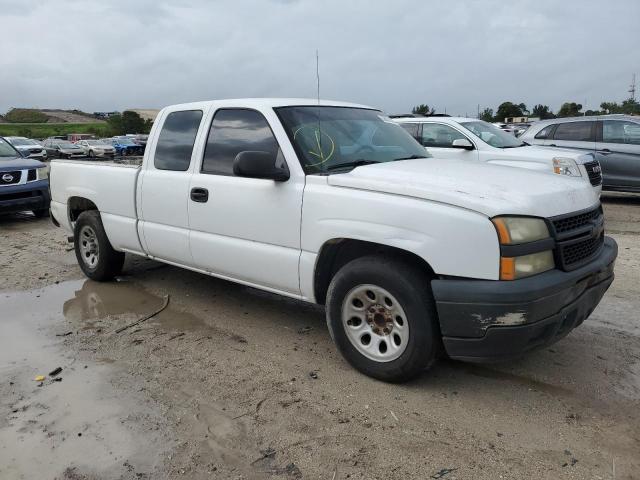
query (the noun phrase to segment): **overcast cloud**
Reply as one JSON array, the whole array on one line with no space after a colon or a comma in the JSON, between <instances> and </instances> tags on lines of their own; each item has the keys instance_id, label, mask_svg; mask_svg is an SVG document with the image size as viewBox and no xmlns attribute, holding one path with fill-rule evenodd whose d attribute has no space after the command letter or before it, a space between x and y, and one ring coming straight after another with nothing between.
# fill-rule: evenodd
<instances>
[{"instance_id":1,"label":"overcast cloud","mask_svg":"<svg viewBox=\"0 0 640 480\"><path fill-rule=\"evenodd\" d=\"M157 108L174 103L206 99L267 96L316 97L315 50L320 50L321 97L329 99L352 101L380 107L391 113L406 112L417 103L427 103L449 113L475 114L478 104L495 108L503 100L547 104L556 111L563 101L575 101L596 109L603 100L624 100L633 72L640 73L640 1L538 0L533 1L309 0L187 0L0 0L0 113L12 107L77 108L88 111L119 110L126 108Z\"/></svg>"}]
</instances>

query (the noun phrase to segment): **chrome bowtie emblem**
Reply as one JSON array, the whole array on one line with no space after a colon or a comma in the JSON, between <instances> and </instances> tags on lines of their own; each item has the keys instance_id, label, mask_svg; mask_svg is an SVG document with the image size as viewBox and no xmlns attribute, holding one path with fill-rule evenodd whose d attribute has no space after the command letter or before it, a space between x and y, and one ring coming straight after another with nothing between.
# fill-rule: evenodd
<instances>
[{"instance_id":1,"label":"chrome bowtie emblem","mask_svg":"<svg viewBox=\"0 0 640 480\"><path fill-rule=\"evenodd\" d=\"M9 183L13 181L14 180L14 176L10 174L7 173L2 176L2 180L6 183Z\"/></svg>"}]
</instances>

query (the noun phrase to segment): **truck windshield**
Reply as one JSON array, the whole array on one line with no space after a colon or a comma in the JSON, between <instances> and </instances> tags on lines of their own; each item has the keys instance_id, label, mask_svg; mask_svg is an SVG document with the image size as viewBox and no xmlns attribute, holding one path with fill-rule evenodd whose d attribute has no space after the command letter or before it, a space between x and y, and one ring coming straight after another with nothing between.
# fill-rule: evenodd
<instances>
[{"instance_id":1,"label":"truck windshield","mask_svg":"<svg viewBox=\"0 0 640 480\"><path fill-rule=\"evenodd\" d=\"M275 109L302 163L306 173L337 173L367 164L431 157L424 148L415 141L405 130L378 111L363 108L320 106L292 106Z\"/></svg>"},{"instance_id":2,"label":"truck windshield","mask_svg":"<svg viewBox=\"0 0 640 480\"><path fill-rule=\"evenodd\" d=\"M21 156L8 142L1 138L0 139L0 158L15 158Z\"/></svg>"},{"instance_id":3,"label":"truck windshield","mask_svg":"<svg viewBox=\"0 0 640 480\"><path fill-rule=\"evenodd\" d=\"M498 148L512 148L524 146L525 144L512 135L487 122L481 121L473 121L469 122L460 122L461 125L483 141L492 146Z\"/></svg>"}]
</instances>

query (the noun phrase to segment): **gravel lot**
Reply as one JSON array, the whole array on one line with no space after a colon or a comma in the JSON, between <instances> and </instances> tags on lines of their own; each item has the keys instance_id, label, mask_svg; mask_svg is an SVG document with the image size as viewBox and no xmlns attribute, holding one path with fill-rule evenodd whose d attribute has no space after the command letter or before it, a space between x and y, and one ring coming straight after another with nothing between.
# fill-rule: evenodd
<instances>
[{"instance_id":1,"label":"gravel lot","mask_svg":"<svg viewBox=\"0 0 640 480\"><path fill-rule=\"evenodd\" d=\"M365 377L350 368L334 349L319 308L161 264L129 257L124 275L111 284L100 284L84 280L63 231L27 214L0 218L0 479L274 478L355 479L516 479L529 478L640 479L640 196L604 195L608 231L620 244L616 281L590 319L558 344L507 364L475 365L443 360L416 381L401 385L385 384ZM169 307L151 319L117 334L115 330L160 309L168 295ZM56 378L47 375L58 366L64 368ZM33 380L39 374L48 376L42 383Z\"/></svg>"}]
</instances>

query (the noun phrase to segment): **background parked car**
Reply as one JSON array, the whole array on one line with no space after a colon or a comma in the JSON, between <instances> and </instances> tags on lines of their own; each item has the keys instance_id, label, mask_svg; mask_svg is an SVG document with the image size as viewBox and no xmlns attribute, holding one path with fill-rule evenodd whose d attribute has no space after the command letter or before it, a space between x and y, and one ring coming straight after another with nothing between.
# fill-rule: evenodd
<instances>
[{"instance_id":1,"label":"background parked car","mask_svg":"<svg viewBox=\"0 0 640 480\"><path fill-rule=\"evenodd\" d=\"M38 160L24 157L7 141L0 137L0 213L12 213L24 211L32 211L36 217L48 217L50 202L48 172L48 166Z\"/></svg>"},{"instance_id":2,"label":"background parked car","mask_svg":"<svg viewBox=\"0 0 640 480\"><path fill-rule=\"evenodd\" d=\"M52 158L80 158L86 156L83 149L79 146L68 141L55 138L49 138L44 141L43 145L46 150L48 156Z\"/></svg>"},{"instance_id":3,"label":"background parked car","mask_svg":"<svg viewBox=\"0 0 640 480\"><path fill-rule=\"evenodd\" d=\"M115 156L115 149L112 144L102 140L88 139L90 140L82 140L76 143L81 147L82 147L85 153L89 157L111 157Z\"/></svg>"},{"instance_id":4,"label":"background parked car","mask_svg":"<svg viewBox=\"0 0 640 480\"><path fill-rule=\"evenodd\" d=\"M528 129L520 138L529 144L560 148L593 153L601 165L603 177L603 189L617 191L640 192L640 117L621 115L606 115L604 116L559 118L537 122Z\"/></svg>"},{"instance_id":5,"label":"background parked car","mask_svg":"<svg viewBox=\"0 0 640 480\"><path fill-rule=\"evenodd\" d=\"M24 137L12 136L14 137L4 137L9 143L25 157L32 158L42 161L47 160L48 157L46 149L40 144L34 140Z\"/></svg>"},{"instance_id":6,"label":"background parked car","mask_svg":"<svg viewBox=\"0 0 640 480\"><path fill-rule=\"evenodd\" d=\"M406 117L393 119L404 128L436 158L446 158L475 161L532 169L574 177L590 182L593 187L600 191L601 183L600 167L592 154L569 151L560 152L552 149L528 145L520 139L492 124L474 118L456 117Z\"/></svg>"},{"instance_id":7,"label":"background parked car","mask_svg":"<svg viewBox=\"0 0 640 480\"><path fill-rule=\"evenodd\" d=\"M127 137L113 137L113 138L105 140L110 142L115 149L117 155L121 156L138 155L142 155L144 151L144 147L134 142L131 138Z\"/></svg>"}]
</instances>

